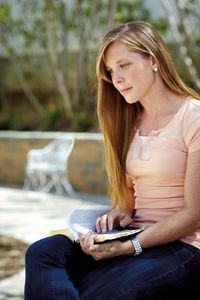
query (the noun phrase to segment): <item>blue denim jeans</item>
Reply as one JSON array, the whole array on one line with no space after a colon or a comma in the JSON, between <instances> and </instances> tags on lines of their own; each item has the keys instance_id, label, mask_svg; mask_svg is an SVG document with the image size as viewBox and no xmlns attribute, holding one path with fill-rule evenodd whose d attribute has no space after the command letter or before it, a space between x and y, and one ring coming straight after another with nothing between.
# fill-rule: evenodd
<instances>
[{"instance_id":1,"label":"blue denim jeans","mask_svg":"<svg viewBox=\"0 0 200 300\"><path fill-rule=\"evenodd\" d=\"M96 261L90 256L83 253L79 245L72 243L67 237L60 235L46 238L36 242L29 247L26 254L26 271L25 294L25 300L120 300L180 300L187 299L196 300L200 294L200 250L192 246L186 244L180 241L173 242L165 245L145 249L142 254L136 256L126 255L100 261Z\"/></svg>"}]
</instances>

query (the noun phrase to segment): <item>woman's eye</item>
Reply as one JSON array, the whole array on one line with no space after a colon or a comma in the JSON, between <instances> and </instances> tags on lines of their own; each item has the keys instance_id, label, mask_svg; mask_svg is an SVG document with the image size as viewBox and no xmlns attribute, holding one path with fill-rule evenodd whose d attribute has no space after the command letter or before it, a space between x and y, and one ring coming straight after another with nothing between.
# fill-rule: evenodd
<instances>
[{"instance_id":1,"label":"woman's eye","mask_svg":"<svg viewBox=\"0 0 200 300\"><path fill-rule=\"evenodd\" d=\"M125 69L130 65L127 63L120 65L121 70L122 69Z\"/></svg>"}]
</instances>

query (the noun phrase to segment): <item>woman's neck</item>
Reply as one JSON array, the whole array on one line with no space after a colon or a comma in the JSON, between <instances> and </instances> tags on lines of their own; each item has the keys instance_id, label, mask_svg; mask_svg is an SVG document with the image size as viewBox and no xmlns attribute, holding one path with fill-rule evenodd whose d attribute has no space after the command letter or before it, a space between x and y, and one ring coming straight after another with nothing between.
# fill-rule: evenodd
<instances>
[{"instance_id":1,"label":"woman's neck","mask_svg":"<svg viewBox=\"0 0 200 300\"><path fill-rule=\"evenodd\" d=\"M184 100L188 97L177 95L170 91L169 90L164 92L165 91L160 90L159 93L155 94L151 99L149 98L144 99L141 103L143 106L143 111L139 117L137 127L141 129L141 134L147 135L150 131L154 130L158 130L166 125L174 116L183 104Z\"/></svg>"}]
</instances>

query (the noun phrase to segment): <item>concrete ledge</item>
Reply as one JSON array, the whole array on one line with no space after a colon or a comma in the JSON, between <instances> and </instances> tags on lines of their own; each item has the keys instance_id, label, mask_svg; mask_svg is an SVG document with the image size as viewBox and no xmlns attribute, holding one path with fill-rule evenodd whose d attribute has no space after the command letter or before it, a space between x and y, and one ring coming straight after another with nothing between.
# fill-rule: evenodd
<instances>
[{"instance_id":1,"label":"concrete ledge","mask_svg":"<svg viewBox=\"0 0 200 300\"><path fill-rule=\"evenodd\" d=\"M47 139L49 140L57 138L61 136L66 136L70 134L73 134L75 138L75 139L86 140L98 140L102 141L103 139L102 134L100 133L83 133L63 132L50 132L30 131L24 132L26 131L2 131L1 129L0 134L0 138L4 138L7 139L11 138L24 139Z\"/></svg>"},{"instance_id":2,"label":"concrete ledge","mask_svg":"<svg viewBox=\"0 0 200 300\"><path fill-rule=\"evenodd\" d=\"M105 167L102 135L98 133L73 133L75 138L75 145L69 160L68 172L70 181L73 186L78 192L105 195L107 192L107 179ZM31 149L35 149L43 147L49 142L54 139L62 136L66 136L72 133L56 132L28 132L6 131L0 131L0 184L3 185L19 186L23 185L24 179L24 172L26 161L27 152Z\"/></svg>"}]
</instances>

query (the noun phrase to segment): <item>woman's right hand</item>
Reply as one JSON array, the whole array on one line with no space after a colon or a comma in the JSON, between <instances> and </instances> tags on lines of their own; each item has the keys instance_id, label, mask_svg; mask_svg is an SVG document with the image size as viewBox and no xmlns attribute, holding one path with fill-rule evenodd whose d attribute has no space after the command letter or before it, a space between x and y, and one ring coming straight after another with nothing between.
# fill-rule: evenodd
<instances>
[{"instance_id":1,"label":"woman's right hand","mask_svg":"<svg viewBox=\"0 0 200 300\"><path fill-rule=\"evenodd\" d=\"M123 212L117 209L112 209L107 213L100 217L96 220L95 231L98 233L105 233L105 232L116 228L120 226L121 227L125 227L129 225L132 221L131 214L129 213Z\"/></svg>"}]
</instances>

